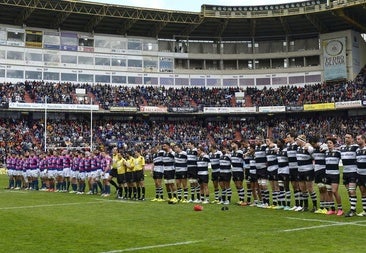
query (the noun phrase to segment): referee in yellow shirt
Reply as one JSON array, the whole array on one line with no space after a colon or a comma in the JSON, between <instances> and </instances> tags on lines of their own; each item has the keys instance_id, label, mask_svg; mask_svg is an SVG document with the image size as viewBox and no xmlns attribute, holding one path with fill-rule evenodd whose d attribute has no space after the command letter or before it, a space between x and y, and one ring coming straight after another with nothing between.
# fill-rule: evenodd
<instances>
[{"instance_id":1,"label":"referee in yellow shirt","mask_svg":"<svg viewBox=\"0 0 366 253\"><path fill-rule=\"evenodd\" d=\"M145 191L144 178L145 158L141 155L141 151L137 149L136 149L134 153L135 162L134 173L134 178L136 183L137 189L137 196L138 200L144 201L145 199Z\"/></svg>"},{"instance_id":2,"label":"referee in yellow shirt","mask_svg":"<svg viewBox=\"0 0 366 253\"><path fill-rule=\"evenodd\" d=\"M119 151L118 156L118 160L116 161L117 169L117 181L119 188L117 198L119 199L123 199L127 198L127 187L125 175L126 173L126 164L125 166L126 161L121 153ZM125 197L123 197L123 196L123 191L124 189Z\"/></svg>"}]
</instances>

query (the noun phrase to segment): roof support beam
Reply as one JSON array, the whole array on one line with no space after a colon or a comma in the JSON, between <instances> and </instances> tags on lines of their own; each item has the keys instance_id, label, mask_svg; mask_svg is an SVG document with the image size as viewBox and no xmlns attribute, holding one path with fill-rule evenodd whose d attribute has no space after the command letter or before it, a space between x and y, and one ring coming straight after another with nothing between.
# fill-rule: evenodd
<instances>
[{"instance_id":1,"label":"roof support beam","mask_svg":"<svg viewBox=\"0 0 366 253\"><path fill-rule=\"evenodd\" d=\"M364 33L366 32L366 26L360 23L354 19L348 16L344 11L344 9L340 8L335 10L334 11L335 14L343 19L352 26L354 26L358 28Z\"/></svg>"},{"instance_id":2,"label":"roof support beam","mask_svg":"<svg viewBox=\"0 0 366 253\"><path fill-rule=\"evenodd\" d=\"M305 16L312 25L319 31L321 32L319 33L327 33L328 31L328 30L320 21L315 15L306 14Z\"/></svg>"}]
</instances>

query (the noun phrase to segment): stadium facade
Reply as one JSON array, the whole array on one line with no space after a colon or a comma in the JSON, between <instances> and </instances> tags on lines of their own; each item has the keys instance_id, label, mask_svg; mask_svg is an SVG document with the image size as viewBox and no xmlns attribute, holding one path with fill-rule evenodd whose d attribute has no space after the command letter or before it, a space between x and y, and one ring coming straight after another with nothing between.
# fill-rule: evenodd
<instances>
[{"instance_id":1,"label":"stadium facade","mask_svg":"<svg viewBox=\"0 0 366 253\"><path fill-rule=\"evenodd\" d=\"M327 81L353 80L366 63L366 45L363 35L366 31L366 0L309 1L286 4L258 6L224 6L202 5L201 12L182 12L177 10L171 11L95 3L83 1L23 0L5 0L0 3L0 81L15 83L30 80L49 82L95 83L132 86L199 87L243 88L250 87L277 87L285 85L295 85L299 86ZM285 112L289 108L283 107L228 109L207 108L203 111L210 114L233 114ZM100 111L93 106L80 106L76 108L65 105L48 105L51 111ZM17 111L44 110L44 105L37 105L10 103L9 108ZM358 108L362 107L362 100L352 103L333 105L331 109ZM167 113L168 109L155 108L137 108L144 113ZM132 114L138 111L130 108L114 108L115 111ZM191 112L178 108L172 108L174 113ZM319 108L327 110L327 106Z\"/></svg>"}]
</instances>

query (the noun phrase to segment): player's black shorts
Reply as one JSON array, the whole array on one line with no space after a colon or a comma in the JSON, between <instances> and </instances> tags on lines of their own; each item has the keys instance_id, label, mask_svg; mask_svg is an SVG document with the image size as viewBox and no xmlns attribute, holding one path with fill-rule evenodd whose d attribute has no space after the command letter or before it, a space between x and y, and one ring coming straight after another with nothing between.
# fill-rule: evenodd
<instances>
[{"instance_id":1,"label":"player's black shorts","mask_svg":"<svg viewBox=\"0 0 366 253\"><path fill-rule=\"evenodd\" d=\"M164 173L160 172L153 171L153 179L162 179L164 175Z\"/></svg>"},{"instance_id":2,"label":"player's black shorts","mask_svg":"<svg viewBox=\"0 0 366 253\"><path fill-rule=\"evenodd\" d=\"M261 169L257 169L256 171L257 179L268 179L268 177L267 168L263 168Z\"/></svg>"},{"instance_id":3,"label":"player's black shorts","mask_svg":"<svg viewBox=\"0 0 366 253\"><path fill-rule=\"evenodd\" d=\"M143 170L140 170L132 172L134 173L134 178L135 182L139 182L144 181L144 172Z\"/></svg>"},{"instance_id":4,"label":"player's black shorts","mask_svg":"<svg viewBox=\"0 0 366 253\"><path fill-rule=\"evenodd\" d=\"M289 169L290 181L294 181L295 182L299 181L299 173L297 168L291 168L293 169Z\"/></svg>"},{"instance_id":5,"label":"player's black shorts","mask_svg":"<svg viewBox=\"0 0 366 253\"><path fill-rule=\"evenodd\" d=\"M346 185L350 184L351 183L355 183L357 182L357 178L358 178L357 172L351 172L349 173L343 173L343 184Z\"/></svg>"},{"instance_id":6,"label":"player's black shorts","mask_svg":"<svg viewBox=\"0 0 366 253\"><path fill-rule=\"evenodd\" d=\"M340 182L340 175L326 174L326 184L330 185L333 184L339 184Z\"/></svg>"},{"instance_id":7,"label":"player's black shorts","mask_svg":"<svg viewBox=\"0 0 366 253\"><path fill-rule=\"evenodd\" d=\"M176 170L175 174L175 178L178 179L187 179L187 171L183 171L177 172Z\"/></svg>"},{"instance_id":8,"label":"player's black shorts","mask_svg":"<svg viewBox=\"0 0 366 253\"><path fill-rule=\"evenodd\" d=\"M271 181L278 181L278 170L273 170L275 171L267 171L268 175L268 180Z\"/></svg>"},{"instance_id":9,"label":"player's black shorts","mask_svg":"<svg viewBox=\"0 0 366 253\"><path fill-rule=\"evenodd\" d=\"M221 182L230 182L231 180L231 173L220 173L219 180Z\"/></svg>"},{"instance_id":10,"label":"player's black shorts","mask_svg":"<svg viewBox=\"0 0 366 253\"><path fill-rule=\"evenodd\" d=\"M220 173L221 172L212 172L211 175L211 181L219 181Z\"/></svg>"},{"instance_id":11,"label":"player's black shorts","mask_svg":"<svg viewBox=\"0 0 366 253\"><path fill-rule=\"evenodd\" d=\"M109 173L109 175L113 177L117 177L118 173L117 169L111 169Z\"/></svg>"},{"instance_id":12,"label":"player's black shorts","mask_svg":"<svg viewBox=\"0 0 366 253\"><path fill-rule=\"evenodd\" d=\"M323 183L325 184L326 182L326 176L325 169L322 169L314 172L315 174L314 181L316 184Z\"/></svg>"},{"instance_id":13,"label":"player's black shorts","mask_svg":"<svg viewBox=\"0 0 366 253\"><path fill-rule=\"evenodd\" d=\"M164 179L167 180L174 180L175 178L175 170L165 170L164 173Z\"/></svg>"},{"instance_id":14,"label":"player's black shorts","mask_svg":"<svg viewBox=\"0 0 366 253\"><path fill-rule=\"evenodd\" d=\"M199 184L206 183L207 184L209 180L209 176L207 175L198 175L198 182Z\"/></svg>"},{"instance_id":15,"label":"player's black shorts","mask_svg":"<svg viewBox=\"0 0 366 253\"><path fill-rule=\"evenodd\" d=\"M187 178L191 179L195 179L199 178L197 176L197 167L188 167L187 170Z\"/></svg>"},{"instance_id":16,"label":"player's black shorts","mask_svg":"<svg viewBox=\"0 0 366 253\"><path fill-rule=\"evenodd\" d=\"M308 181L306 182L314 181L315 173L314 175L314 170L310 170L310 171L299 172L299 181Z\"/></svg>"},{"instance_id":17,"label":"player's black shorts","mask_svg":"<svg viewBox=\"0 0 366 253\"><path fill-rule=\"evenodd\" d=\"M243 181L244 179L244 172L235 171L233 172L232 173L232 179L234 182Z\"/></svg>"},{"instance_id":18,"label":"player's black shorts","mask_svg":"<svg viewBox=\"0 0 366 253\"><path fill-rule=\"evenodd\" d=\"M290 174L278 174L278 180L280 181L284 181L285 182L289 181L290 176L288 175Z\"/></svg>"},{"instance_id":19,"label":"player's black shorts","mask_svg":"<svg viewBox=\"0 0 366 253\"><path fill-rule=\"evenodd\" d=\"M127 183L131 183L135 182L133 175L134 177L134 173L132 172L126 172L125 175L125 179Z\"/></svg>"},{"instance_id":20,"label":"player's black shorts","mask_svg":"<svg viewBox=\"0 0 366 253\"><path fill-rule=\"evenodd\" d=\"M357 180L357 185L360 186L366 187L366 175L356 174L358 175Z\"/></svg>"},{"instance_id":21,"label":"player's black shorts","mask_svg":"<svg viewBox=\"0 0 366 253\"><path fill-rule=\"evenodd\" d=\"M122 184L126 183L126 180L125 173L123 174L117 174L117 182L118 184Z\"/></svg>"}]
</instances>

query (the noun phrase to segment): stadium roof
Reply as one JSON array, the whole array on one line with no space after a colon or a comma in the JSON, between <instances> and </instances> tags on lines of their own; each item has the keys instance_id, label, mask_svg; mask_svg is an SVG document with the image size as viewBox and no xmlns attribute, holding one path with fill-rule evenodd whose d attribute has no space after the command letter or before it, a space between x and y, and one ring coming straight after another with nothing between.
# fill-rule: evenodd
<instances>
[{"instance_id":1,"label":"stadium roof","mask_svg":"<svg viewBox=\"0 0 366 253\"><path fill-rule=\"evenodd\" d=\"M286 36L303 38L321 33L325 33L352 29L366 34L366 0L343 0L329 1L331 5L327 5L327 0L318 0L289 4L258 6L224 6L202 5L201 12L189 12L152 9L70 0L0 0L0 24L76 31L90 33L113 34L171 39L184 38L190 38L212 40L242 40L254 38L282 37Z\"/></svg>"}]
</instances>

